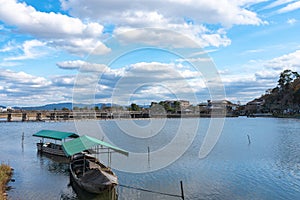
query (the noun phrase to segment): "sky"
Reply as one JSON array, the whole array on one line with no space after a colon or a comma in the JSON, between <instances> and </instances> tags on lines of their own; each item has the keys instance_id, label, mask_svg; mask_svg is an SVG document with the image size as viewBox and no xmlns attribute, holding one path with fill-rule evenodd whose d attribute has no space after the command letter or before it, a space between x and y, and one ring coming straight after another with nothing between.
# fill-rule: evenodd
<instances>
[{"instance_id":1,"label":"sky","mask_svg":"<svg viewBox=\"0 0 300 200\"><path fill-rule=\"evenodd\" d=\"M0 0L0 105L9 106L33 106L64 102L85 103L113 103L127 105L134 103L147 105L154 101L188 99L193 105L210 99L224 99L243 104L261 96L268 89L276 87L280 72L286 69L300 72L300 1L288 0L167 0L161 1L117 0Z\"/></svg>"}]
</instances>

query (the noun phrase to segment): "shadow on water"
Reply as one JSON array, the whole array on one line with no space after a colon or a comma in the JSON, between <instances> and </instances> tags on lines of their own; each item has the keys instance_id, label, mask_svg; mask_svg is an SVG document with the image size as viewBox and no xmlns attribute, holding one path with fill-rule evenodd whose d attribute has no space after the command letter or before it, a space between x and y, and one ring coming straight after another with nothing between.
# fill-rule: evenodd
<instances>
[{"instance_id":1,"label":"shadow on water","mask_svg":"<svg viewBox=\"0 0 300 200\"><path fill-rule=\"evenodd\" d=\"M114 188L111 190L104 191L100 194L96 194L90 193L80 188L70 175L70 182L68 185L68 189L71 189L75 192L73 192L69 190L64 191L60 196L60 200L117 200L118 198L116 188Z\"/></svg>"}]
</instances>

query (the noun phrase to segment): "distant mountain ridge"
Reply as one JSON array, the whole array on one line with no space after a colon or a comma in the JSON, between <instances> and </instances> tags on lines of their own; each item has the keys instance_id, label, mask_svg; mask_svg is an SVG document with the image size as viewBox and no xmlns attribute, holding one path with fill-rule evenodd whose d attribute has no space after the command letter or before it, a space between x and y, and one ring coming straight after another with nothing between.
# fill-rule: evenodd
<instances>
[{"instance_id":1,"label":"distant mountain ridge","mask_svg":"<svg viewBox=\"0 0 300 200\"><path fill-rule=\"evenodd\" d=\"M38 106L22 107L13 107L14 109L31 110L63 110L61 109L66 108L70 110L71 110L75 107L83 108L85 107L89 108L93 108L97 106L101 109L103 106L110 107L111 107L111 104L109 103L99 103L94 105L82 104L75 104L68 102L64 103L47 104L42 106Z\"/></svg>"}]
</instances>

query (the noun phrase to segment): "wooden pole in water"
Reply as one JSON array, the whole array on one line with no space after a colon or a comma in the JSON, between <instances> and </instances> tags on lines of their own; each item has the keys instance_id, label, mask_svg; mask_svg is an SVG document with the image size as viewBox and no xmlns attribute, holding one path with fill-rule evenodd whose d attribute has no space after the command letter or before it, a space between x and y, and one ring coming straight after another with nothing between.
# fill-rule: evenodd
<instances>
[{"instance_id":1,"label":"wooden pole in water","mask_svg":"<svg viewBox=\"0 0 300 200\"><path fill-rule=\"evenodd\" d=\"M182 200L184 200L184 196L183 183L184 182L180 181L181 191L181 196Z\"/></svg>"},{"instance_id":2,"label":"wooden pole in water","mask_svg":"<svg viewBox=\"0 0 300 200\"><path fill-rule=\"evenodd\" d=\"M24 132L22 132L22 143L21 141L22 152L24 152Z\"/></svg>"},{"instance_id":3,"label":"wooden pole in water","mask_svg":"<svg viewBox=\"0 0 300 200\"><path fill-rule=\"evenodd\" d=\"M248 140L248 144L251 144L250 136L247 134Z\"/></svg>"},{"instance_id":4,"label":"wooden pole in water","mask_svg":"<svg viewBox=\"0 0 300 200\"><path fill-rule=\"evenodd\" d=\"M148 165L150 168L150 147L148 145Z\"/></svg>"}]
</instances>

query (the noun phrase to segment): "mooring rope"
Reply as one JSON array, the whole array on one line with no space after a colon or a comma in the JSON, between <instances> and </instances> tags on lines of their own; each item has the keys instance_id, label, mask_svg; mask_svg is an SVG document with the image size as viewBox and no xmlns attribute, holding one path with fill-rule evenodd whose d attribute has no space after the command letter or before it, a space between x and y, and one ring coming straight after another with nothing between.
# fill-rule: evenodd
<instances>
[{"instance_id":1,"label":"mooring rope","mask_svg":"<svg viewBox=\"0 0 300 200\"><path fill-rule=\"evenodd\" d=\"M133 189L141 191L143 191L151 193L159 194L169 196L182 198L182 196L180 195L173 194L160 192L156 191L154 191L142 188L138 188L136 187L130 186L119 184L120 187L124 187L126 188Z\"/></svg>"}]
</instances>

